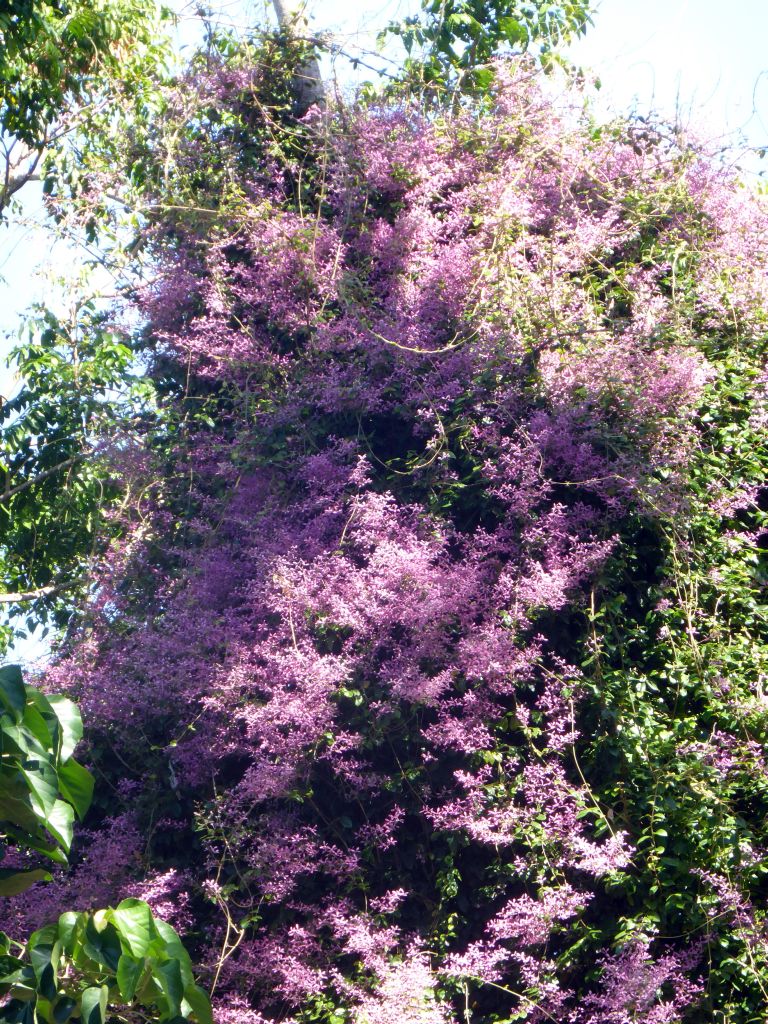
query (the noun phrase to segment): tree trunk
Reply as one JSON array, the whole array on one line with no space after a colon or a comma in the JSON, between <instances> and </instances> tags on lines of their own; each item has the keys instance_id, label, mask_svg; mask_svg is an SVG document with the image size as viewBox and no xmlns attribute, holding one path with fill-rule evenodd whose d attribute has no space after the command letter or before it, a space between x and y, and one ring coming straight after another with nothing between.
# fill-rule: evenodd
<instances>
[{"instance_id":1,"label":"tree trunk","mask_svg":"<svg viewBox=\"0 0 768 1024\"><path fill-rule=\"evenodd\" d=\"M295 112L298 117L302 117L312 105L324 106L325 98L323 85L318 58L313 54L300 67L294 77L293 87ZM304 12L307 4L302 0L272 0L281 30L290 37L300 39L309 36L308 24Z\"/></svg>"}]
</instances>

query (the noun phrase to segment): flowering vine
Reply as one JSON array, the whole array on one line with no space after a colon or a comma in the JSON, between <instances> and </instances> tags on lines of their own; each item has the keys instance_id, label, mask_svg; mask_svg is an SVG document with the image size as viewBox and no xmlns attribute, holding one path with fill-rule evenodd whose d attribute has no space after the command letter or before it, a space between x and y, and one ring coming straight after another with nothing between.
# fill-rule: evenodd
<instances>
[{"instance_id":1,"label":"flowering vine","mask_svg":"<svg viewBox=\"0 0 768 1024\"><path fill-rule=\"evenodd\" d=\"M591 123L578 94L552 99L525 62L499 66L494 103L437 117L406 103L307 113L286 149L267 142L273 112L256 101L269 88L256 64L229 55L178 84L164 116L179 119L173 172L211 216L152 215L148 229L157 274L137 299L177 430L162 450L130 464L147 478L122 548L107 551L91 604L49 676L75 693L91 730L93 763L114 784L116 804L80 847L111 899L136 894L188 934L208 967L219 1024L271 1021L559 1021L564 1023L746 1019L767 979L760 894L765 862L765 716L756 689L765 617L744 607L717 575L739 572L729 550L755 544L759 521L760 360L766 331L766 212L715 159L680 138ZM20 914L83 897L75 880L30 895ZM200 125L208 119L225 171L199 164ZM747 657L737 681L721 672L728 644ZM671 836L663 824L700 828L698 836ZM238 194L217 191L228 172ZM183 121L197 96L198 118Z\"/></svg>"}]
</instances>

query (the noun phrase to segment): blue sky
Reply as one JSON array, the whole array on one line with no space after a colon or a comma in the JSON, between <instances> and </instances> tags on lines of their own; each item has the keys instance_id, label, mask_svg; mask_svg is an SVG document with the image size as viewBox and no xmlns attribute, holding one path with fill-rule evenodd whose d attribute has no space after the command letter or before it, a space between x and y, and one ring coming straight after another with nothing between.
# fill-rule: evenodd
<instances>
[{"instance_id":1,"label":"blue sky","mask_svg":"<svg viewBox=\"0 0 768 1024\"><path fill-rule=\"evenodd\" d=\"M655 109L669 116L678 116L684 125L689 123L716 137L737 145L743 136L755 146L768 143L768 4L763 0L734 0L728 5L719 0L603 0L594 17L595 26L573 49L574 59L597 70L603 81L603 95L620 111L636 104L640 111Z\"/></svg>"},{"instance_id":2,"label":"blue sky","mask_svg":"<svg viewBox=\"0 0 768 1024\"><path fill-rule=\"evenodd\" d=\"M592 69L603 82L597 103L606 112L658 112L708 136L737 146L768 147L768 0L733 0L729 6L718 0L602 0L597 4L593 28L570 51L574 62ZM76 254L53 244L41 221L38 196L27 192L24 217L0 227L0 362L13 343L4 336L17 330L20 314L32 302L53 298L53 288L46 274L76 262ZM419 7L416 0L310 0L307 10L314 31L329 31L343 47L374 49L376 32L391 19L399 19ZM262 22L272 7L263 0L209 0L222 20L243 28ZM751 157L741 162L751 173L768 172L768 162ZM14 386L12 375L0 366L0 394L7 395ZM183 19L179 37L189 42L194 36L193 19ZM178 11L193 11L198 3L175 0ZM29 648L17 651L19 657L35 652Z\"/></svg>"}]
</instances>

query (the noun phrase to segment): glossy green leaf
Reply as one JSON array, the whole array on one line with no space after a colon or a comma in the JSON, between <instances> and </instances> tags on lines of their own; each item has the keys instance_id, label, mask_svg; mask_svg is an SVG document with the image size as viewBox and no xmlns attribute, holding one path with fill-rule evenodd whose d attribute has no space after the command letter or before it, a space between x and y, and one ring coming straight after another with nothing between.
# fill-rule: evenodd
<instances>
[{"instance_id":1,"label":"glossy green leaf","mask_svg":"<svg viewBox=\"0 0 768 1024\"><path fill-rule=\"evenodd\" d=\"M60 844L67 854L70 849L73 835L74 817L74 810L70 804L62 800L57 800L52 811L45 820L45 825L48 830Z\"/></svg>"},{"instance_id":2,"label":"glossy green leaf","mask_svg":"<svg viewBox=\"0 0 768 1024\"><path fill-rule=\"evenodd\" d=\"M29 786L31 805L36 815L42 819L47 819L54 811L59 793L58 779L57 774L49 764L41 761L27 762L21 769L21 773Z\"/></svg>"},{"instance_id":3,"label":"glossy green leaf","mask_svg":"<svg viewBox=\"0 0 768 1024\"><path fill-rule=\"evenodd\" d=\"M99 922L96 914L88 916L84 931L83 944L83 950L87 956L97 963L107 968L111 971L116 971L121 955L121 945L117 929L109 922L109 912L102 912L103 918ZM97 926L97 921L101 926Z\"/></svg>"},{"instance_id":4,"label":"glossy green leaf","mask_svg":"<svg viewBox=\"0 0 768 1024\"><path fill-rule=\"evenodd\" d=\"M48 700L60 724L62 732L62 740L60 752L60 758L64 763L70 758L83 735L83 725L79 710L75 704L67 698L60 695L48 696Z\"/></svg>"},{"instance_id":5,"label":"glossy green leaf","mask_svg":"<svg viewBox=\"0 0 768 1024\"><path fill-rule=\"evenodd\" d=\"M3 822L7 822L17 826L31 835L36 835L40 824L39 819L32 807L28 795L26 799L7 794L0 790L0 828Z\"/></svg>"},{"instance_id":6,"label":"glossy green leaf","mask_svg":"<svg viewBox=\"0 0 768 1024\"><path fill-rule=\"evenodd\" d=\"M82 928L82 924L84 915L70 911L60 915L58 922L58 935L64 949L71 956L74 950L74 944L78 928Z\"/></svg>"},{"instance_id":7,"label":"glossy green leaf","mask_svg":"<svg viewBox=\"0 0 768 1024\"><path fill-rule=\"evenodd\" d=\"M121 997L127 1004L133 1000L138 985L145 968L145 959L135 957L128 953L122 953L117 968L117 981Z\"/></svg>"},{"instance_id":8,"label":"glossy green leaf","mask_svg":"<svg viewBox=\"0 0 768 1024\"><path fill-rule=\"evenodd\" d=\"M152 974L158 981L166 998L171 1015L176 1015L180 1013L182 1000L184 996L184 986L182 978L181 967L177 959L170 959L154 966Z\"/></svg>"},{"instance_id":9,"label":"glossy green leaf","mask_svg":"<svg viewBox=\"0 0 768 1024\"><path fill-rule=\"evenodd\" d=\"M70 1020L78 1006L78 1004L76 1000L66 995L61 995L53 1006L52 1013L54 1024L65 1024Z\"/></svg>"},{"instance_id":10,"label":"glossy green leaf","mask_svg":"<svg viewBox=\"0 0 768 1024\"><path fill-rule=\"evenodd\" d=\"M16 665L6 665L0 669L0 704L13 718L16 722L20 722L23 716L26 703L26 692L20 668Z\"/></svg>"},{"instance_id":11,"label":"glossy green leaf","mask_svg":"<svg viewBox=\"0 0 768 1024\"><path fill-rule=\"evenodd\" d=\"M184 1001L187 1003L198 1024L213 1024L212 1012L211 1007L210 1000L206 992L200 987L195 984L185 989L182 1005L182 1010L185 1010Z\"/></svg>"},{"instance_id":12,"label":"glossy green leaf","mask_svg":"<svg viewBox=\"0 0 768 1024\"><path fill-rule=\"evenodd\" d=\"M12 869L0 869L0 896L15 896L25 891L38 882L51 880L51 875L43 869L35 869L27 871L19 871Z\"/></svg>"},{"instance_id":13,"label":"glossy green leaf","mask_svg":"<svg viewBox=\"0 0 768 1024\"><path fill-rule=\"evenodd\" d=\"M149 952L150 944L156 939L158 932L151 910L145 902L137 899L126 899L120 903L112 913L112 918L121 938L129 953L136 957L143 957Z\"/></svg>"},{"instance_id":14,"label":"glossy green leaf","mask_svg":"<svg viewBox=\"0 0 768 1024\"><path fill-rule=\"evenodd\" d=\"M108 989L106 985L88 987L83 991L81 999L81 1018L82 1024L105 1024L108 1001Z\"/></svg>"},{"instance_id":15,"label":"glossy green leaf","mask_svg":"<svg viewBox=\"0 0 768 1024\"><path fill-rule=\"evenodd\" d=\"M40 745L40 749L55 754L55 748L52 744L53 738L44 718L36 704L31 702L25 708L21 724L25 731L33 736ZM35 697L38 693L31 688L27 688L28 695Z\"/></svg>"},{"instance_id":16,"label":"glossy green leaf","mask_svg":"<svg viewBox=\"0 0 768 1024\"><path fill-rule=\"evenodd\" d=\"M59 767L58 774L58 780L62 795L74 808L78 818L82 820L90 806L92 800L94 784L93 775L71 757L67 762Z\"/></svg>"},{"instance_id":17,"label":"glossy green leaf","mask_svg":"<svg viewBox=\"0 0 768 1024\"><path fill-rule=\"evenodd\" d=\"M59 957L61 947L58 941L58 928L55 924L36 931L30 938L27 945L27 950L37 983L38 990L46 999L51 1000L55 999L57 991L57 973Z\"/></svg>"}]
</instances>

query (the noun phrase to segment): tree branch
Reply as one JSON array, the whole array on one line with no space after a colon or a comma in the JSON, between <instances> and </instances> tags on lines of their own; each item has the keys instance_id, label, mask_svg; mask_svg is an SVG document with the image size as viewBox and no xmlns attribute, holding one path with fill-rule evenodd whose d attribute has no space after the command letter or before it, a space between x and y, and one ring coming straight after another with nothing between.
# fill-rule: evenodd
<instances>
[{"instance_id":1,"label":"tree branch","mask_svg":"<svg viewBox=\"0 0 768 1024\"><path fill-rule=\"evenodd\" d=\"M82 452L77 455L63 461L47 470L41 472L19 484L14 487L6 488L0 495L0 503L4 502L24 490L75 464L77 462L87 457L89 453Z\"/></svg>"},{"instance_id":2,"label":"tree branch","mask_svg":"<svg viewBox=\"0 0 768 1024\"><path fill-rule=\"evenodd\" d=\"M39 598L53 595L70 589L75 583L50 585L27 591L12 593L0 593L0 604L6 604L21 603Z\"/></svg>"},{"instance_id":3,"label":"tree branch","mask_svg":"<svg viewBox=\"0 0 768 1024\"><path fill-rule=\"evenodd\" d=\"M302 117L314 105L323 106L325 102L325 92L317 56L313 52L297 70L292 83L296 117ZM280 29L291 39L296 40L305 33L308 27L305 13L306 3L301 0L272 0Z\"/></svg>"}]
</instances>

